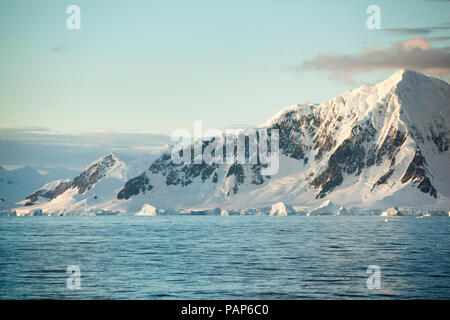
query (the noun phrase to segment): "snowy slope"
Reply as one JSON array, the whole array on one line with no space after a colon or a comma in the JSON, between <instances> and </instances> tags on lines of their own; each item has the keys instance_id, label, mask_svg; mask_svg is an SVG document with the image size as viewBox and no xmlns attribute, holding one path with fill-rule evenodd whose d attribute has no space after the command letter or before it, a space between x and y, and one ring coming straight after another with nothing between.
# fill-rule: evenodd
<instances>
[{"instance_id":1,"label":"snowy slope","mask_svg":"<svg viewBox=\"0 0 450 320\"><path fill-rule=\"evenodd\" d=\"M159 158L139 174L135 172L129 180L124 178L126 169L117 175L116 184L108 183L105 191L100 192L104 178L91 189L81 195L72 187L45 206L43 210L52 211L87 209L137 213L147 204L160 209L190 209L199 210L220 208L228 210L236 210L244 208L265 208L281 202L290 207L310 208L302 210L313 214L345 214L358 208L384 210L394 206L415 208L450 209L450 156L449 145L450 87L446 82L409 70L401 70L386 80L373 85L365 85L319 105L304 103L285 108L263 124L261 128L278 129L280 138L280 164L278 173L272 176L264 176L261 164L237 164L235 153L230 164L192 164L175 165L171 160L169 149L163 152ZM95 201L90 198L95 193L102 196ZM203 148L207 147L213 140L203 142Z\"/></svg>"},{"instance_id":2,"label":"snowy slope","mask_svg":"<svg viewBox=\"0 0 450 320\"><path fill-rule=\"evenodd\" d=\"M70 178L76 171L61 168L47 169L47 173L42 174L35 169L29 166L25 166L25 167L13 170L7 170L1 167L0 168L0 197L13 206L17 202L22 200L33 191L45 184L53 180L58 179ZM5 208L6 204L4 204Z\"/></svg>"},{"instance_id":3,"label":"snowy slope","mask_svg":"<svg viewBox=\"0 0 450 320\"><path fill-rule=\"evenodd\" d=\"M27 197L23 202L26 206L16 209L17 215L22 215L39 209L48 214L79 214L87 212L103 211L103 203L115 198L118 192L128 178L127 175L128 168L125 163L116 158L112 153L95 161L91 164L79 175L72 180L59 181L55 181L46 185Z\"/></svg>"},{"instance_id":4,"label":"snowy slope","mask_svg":"<svg viewBox=\"0 0 450 320\"><path fill-rule=\"evenodd\" d=\"M30 192L39 187L46 182L47 182L45 178L41 175L34 169L28 166L22 168L14 170L7 170L1 167L0 168L0 197L7 201L13 203L22 200L27 193Z\"/></svg>"},{"instance_id":5,"label":"snowy slope","mask_svg":"<svg viewBox=\"0 0 450 320\"><path fill-rule=\"evenodd\" d=\"M339 208L343 205L347 207L387 208L394 205L416 207L448 208L450 195L449 178L449 148L450 132L448 123L450 98L450 89L447 83L410 70L401 70L386 80L374 85L366 85L337 97L326 103L318 105L308 103L295 105L282 110L260 127L279 129L281 155L279 173L271 177L261 176L260 166L232 164L218 165L195 164L178 166L172 165L169 154L162 156L138 177L128 182L119 194L116 206L135 210L146 202L161 207L209 209L219 207L230 209L269 206L276 202L284 202L290 205L301 205L315 208L329 199Z\"/></svg>"}]
</instances>

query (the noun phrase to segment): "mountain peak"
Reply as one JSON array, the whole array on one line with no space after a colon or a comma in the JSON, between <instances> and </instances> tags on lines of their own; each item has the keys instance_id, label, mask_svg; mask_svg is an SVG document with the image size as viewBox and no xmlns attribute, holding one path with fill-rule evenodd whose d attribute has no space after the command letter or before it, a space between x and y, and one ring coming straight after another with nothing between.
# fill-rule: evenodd
<instances>
[{"instance_id":1,"label":"mountain peak","mask_svg":"<svg viewBox=\"0 0 450 320\"><path fill-rule=\"evenodd\" d=\"M116 161L118 160L116 156L111 152L107 155L103 156L102 160L103 159L116 160Z\"/></svg>"},{"instance_id":2,"label":"mountain peak","mask_svg":"<svg viewBox=\"0 0 450 320\"><path fill-rule=\"evenodd\" d=\"M87 168L84 170L87 170L92 167L101 164L107 164L108 167L110 165L108 164L113 164L117 162L118 162L118 160L116 156L111 152L110 153L105 155L101 157L89 164Z\"/></svg>"},{"instance_id":3,"label":"mountain peak","mask_svg":"<svg viewBox=\"0 0 450 320\"><path fill-rule=\"evenodd\" d=\"M19 168L13 171L19 172L23 172L21 173L40 175L38 171L29 165L25 165L24 167L20 168Z\"/></svg>"},{"instance_id":4,"label":"mountain peak","mask_svg":"<svg viewBox=\"0 0 450 320\"><path fill-rule=\"evenodd\" d=\"M263 208L278 203L311 208L310 214L337 212L344 214L347 210L341 208L384 209L395 206L411 206L440 208L448 208L450 203L448 160L450 145L450 129L446 120L450 118L450 86L445 82L412 70L403 69L396 72L386 80L349 91L322 104L300 103L283 109L260 128L278 130L279 142L278 173L270 176L262 175L263 164L238 163L237 151L232 154L233 162L222 165L196 164L190 163L175 166L171 161L169 147L149 166L139 175L128 175L125 164L110 153L105 155L93 163L73 181L52 192L52 196L61 197L48 204L42 204L44 209L59 212L80 211L104 209L125 212L138 212L144 204L150 203L155 207L171 209L208 208L238 209L247 208ZM65 195L58 196L60 189L64 191L70 189Z\"/></svg>"},{"instance_id":5,"label":"mountain peak","mask_svg":"<svg viewBox=\"0 0 450 320\"><path fill-rule=\"evenodd\" d=\"M391 81L398 84L399 83L403 81L409 82L413 81L416 82L419 80L427 80L431 79L431 78L422 73L419 72L414 70L408 69L400 69L385 81Z\"/></svg>"},{"instance_id":6,"label":"mountain peak","mask_svg":"<svg viewBox=\"0 0 450 320\"><path fill-rule=\"evenodd\" d=\"M80 194L82 194L91 189L94 184L106 176L108 172L112 170L116 167L119 162L117 158L111 152L109 154L100 158L89 165L80 175L75 178L72 183L72 187L77 187Z\"/></svg>"},{"instance_id":7,"label":"mountain peak","mask_svg":"<svg viewBox=\"0 0 450 320\"><path fill-rule=\"evenodd\" d=\"M404 76L410 76L419 74L423 74L422 73L415 71L411 69L400 69L396 71L393 76L398 75L403 77Z\"/></svg>"},{"instance_id":8,"label":"mountain peak","mask_svg":"<svg viewBox=\"0 0 450 320\"><path fill-rule=\"evenodd\" d=\"M313 110L317 108L318 105L313 103L305 102L303 103L295 104L284 108L282 109L273 116L263 124L259 126L260 128L269 127L272 125L287 114L293 112L299 115L300 116L304 116L309 114L313 112Z\"/></svg>"}]
</instances>

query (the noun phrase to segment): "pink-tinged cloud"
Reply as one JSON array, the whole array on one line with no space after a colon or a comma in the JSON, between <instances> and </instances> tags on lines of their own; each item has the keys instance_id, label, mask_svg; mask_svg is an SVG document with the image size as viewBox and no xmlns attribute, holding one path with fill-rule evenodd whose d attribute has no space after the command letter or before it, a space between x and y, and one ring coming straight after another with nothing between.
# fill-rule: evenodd
<instances>
[{"instance_id":1,"label":"pink-tinged cloud","mask_svg":"<svg viewBox=\"0 0 450 320\"><path fill-rule=\"evenodd\" d=\"M331 79L337 79L348 83L355 84L353 77L356 74L372 72L382 70L411 69L431 74L440 75L450 75L450 47L436 49L431 47L428 39L424 38L413 38L402 42L396 43L386 50L376 47L366 49L355 55L342 55L332 54L319 56L294 68L300 72L307 70L314 70L329 71Z\"/></svg>"}]
</instances>

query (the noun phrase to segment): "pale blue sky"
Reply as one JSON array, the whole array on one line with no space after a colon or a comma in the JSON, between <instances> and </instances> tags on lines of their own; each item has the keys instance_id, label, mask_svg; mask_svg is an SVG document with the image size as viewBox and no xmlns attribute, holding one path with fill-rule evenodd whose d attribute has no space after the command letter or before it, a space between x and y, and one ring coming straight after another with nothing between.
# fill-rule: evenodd
<instances>
[{"instance_id":1,"label":"pale blue sky","mask_svg":"<svg viewBox=\"0 0 450 320\"><path fill-rule=\"evenodd\" d=\"M306 1L269 0L246 1L126 1L96 0L48 1L0 0L0 127L43 127L60 132L93 132L99 130L169 134L176 128L192 129L193 120L202 120L205 127L225 128L238 124L258 125L264 122L281 108L303 101L323 102L354 87L342 82L330 80L326 72L314 70L297 74L291 68L324 53L355 54L375 45L386 48L395 43L416 36L387 32L371 31L366 28L366 8L373 3L381 7L382 28L410 28L442 25L450 21L450 3L445 1L406 0ZM81 7L81 30L70 31L66 27L66 9L71 3ZM381 80L394 72L389 70L356 76L358 83ZM446 29L433 31L429 36L449 36ZM436 47L449 46L449 41L432 44Z\"/></svg>"}]
</instances>

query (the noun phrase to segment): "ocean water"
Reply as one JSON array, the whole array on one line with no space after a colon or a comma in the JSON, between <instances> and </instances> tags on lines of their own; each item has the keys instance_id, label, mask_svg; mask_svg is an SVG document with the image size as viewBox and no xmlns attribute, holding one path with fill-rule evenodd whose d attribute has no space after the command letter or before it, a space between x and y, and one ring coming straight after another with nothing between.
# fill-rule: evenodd
<instances>
[{"instance_id":1,"label":"ocean water","mask_svg":"<svg viewBox=\"0 0 450 320\"><path fill-rule=\"evenodd\" d=\"M390 222L384 222L385 217L313 217L297 216L279 217L257 216L169 216L147 217L123 216L99 216L95 217L0 217L0 299L418 299L450 299L450 219L446 217L417 219L413 217L389 218ZM78 265L81 272L81 287L77 290L69 290L66 285L68 276L66 270L69 265ZM371 265L380 266L380 289L367 289L367 268Z\"/></svg>"}]
</instances>

